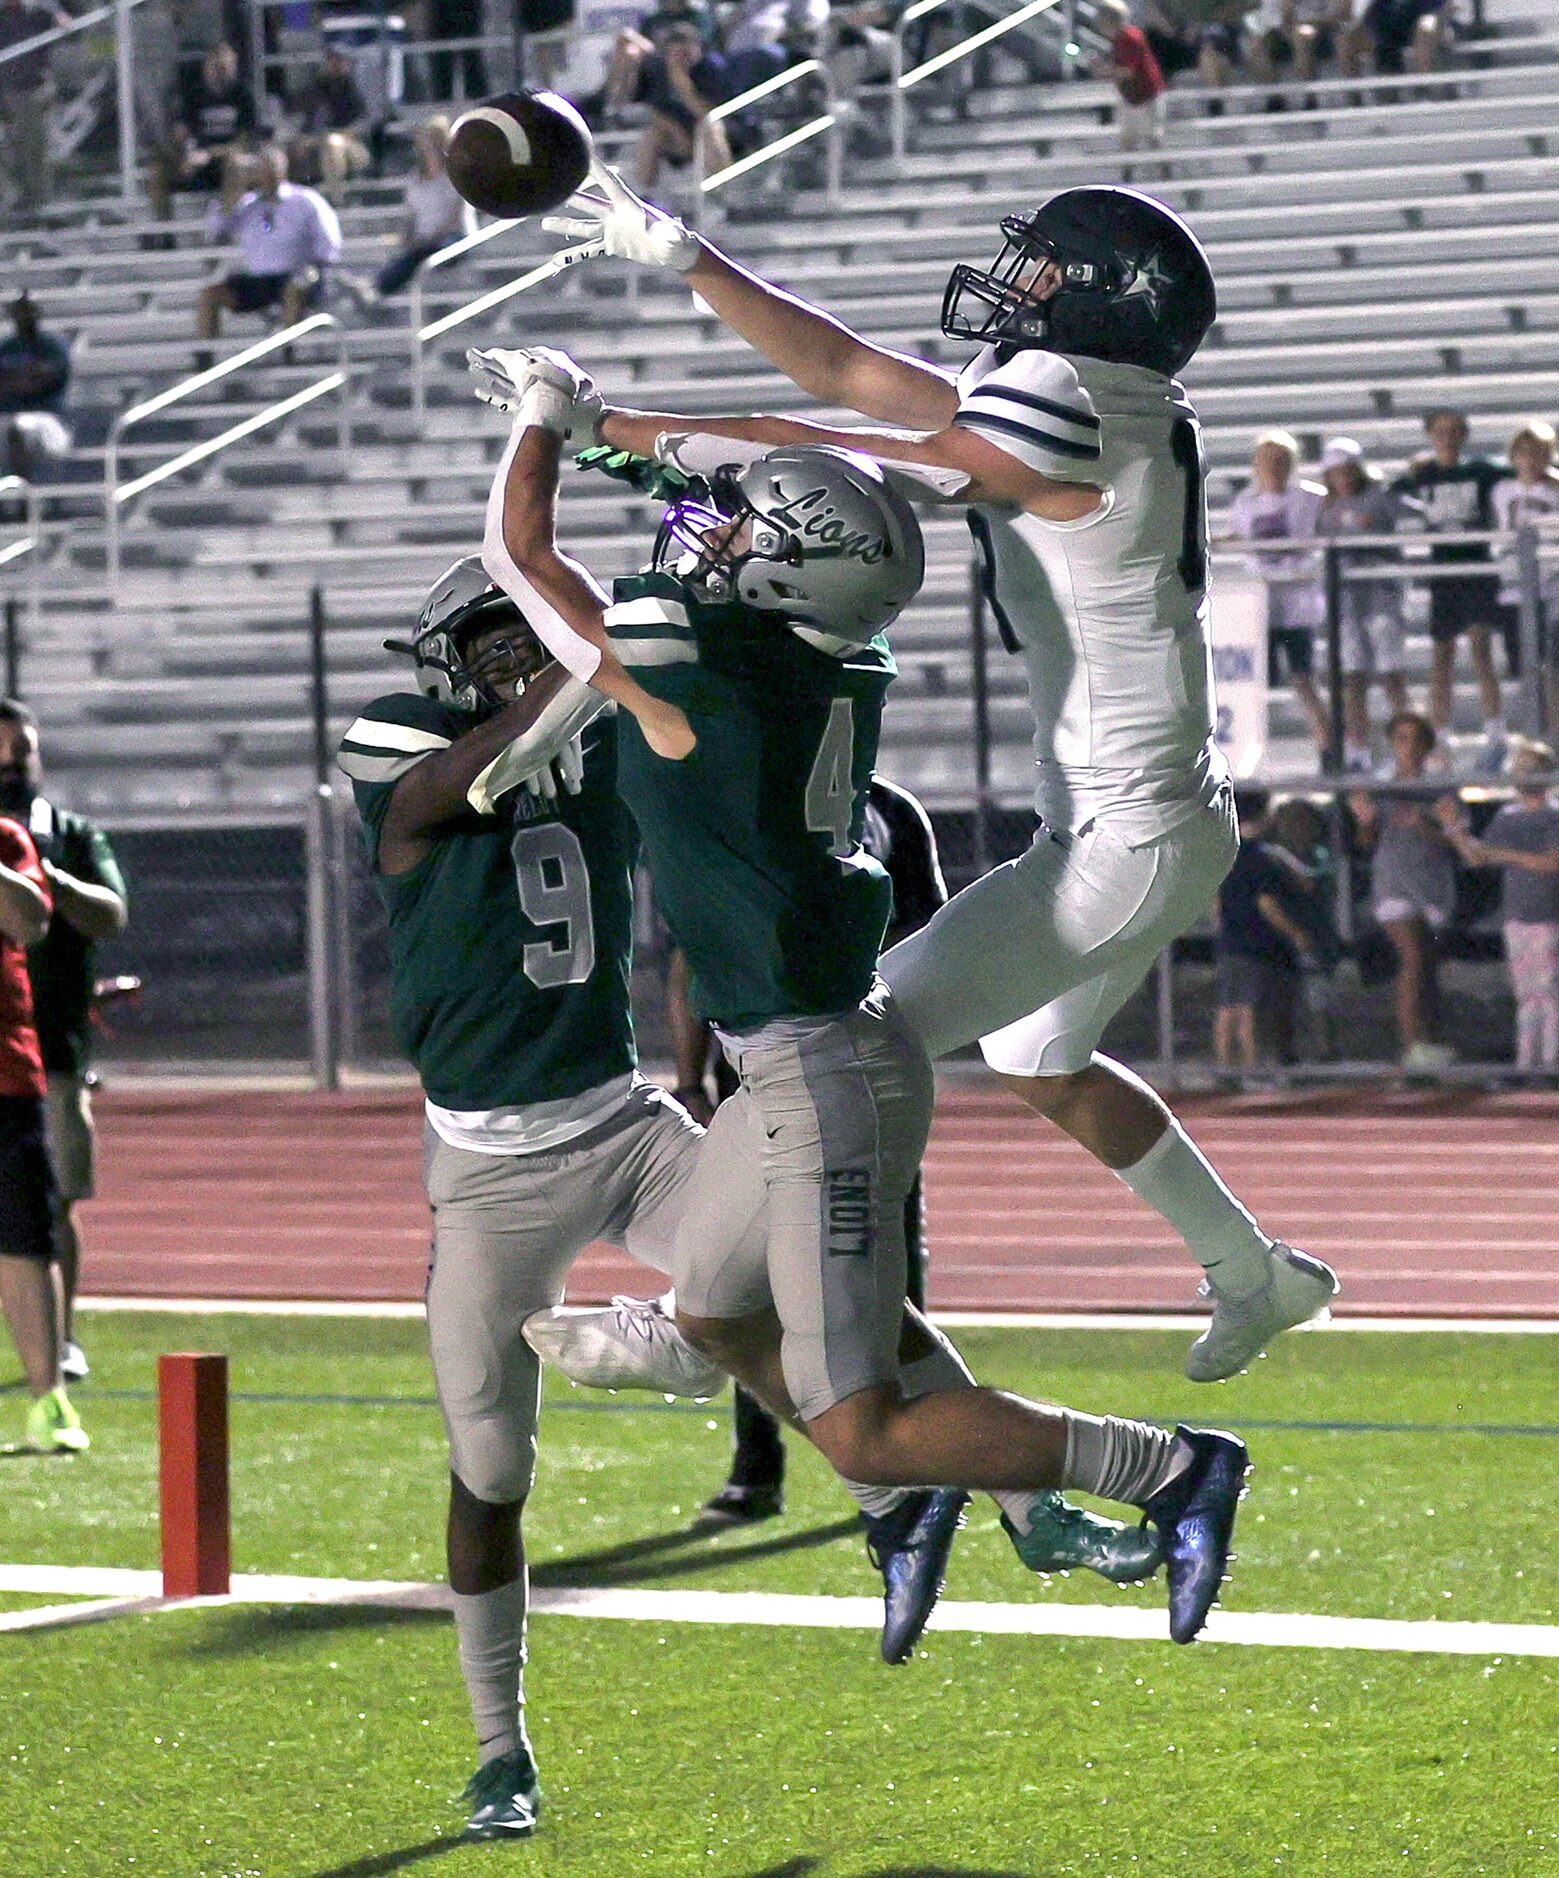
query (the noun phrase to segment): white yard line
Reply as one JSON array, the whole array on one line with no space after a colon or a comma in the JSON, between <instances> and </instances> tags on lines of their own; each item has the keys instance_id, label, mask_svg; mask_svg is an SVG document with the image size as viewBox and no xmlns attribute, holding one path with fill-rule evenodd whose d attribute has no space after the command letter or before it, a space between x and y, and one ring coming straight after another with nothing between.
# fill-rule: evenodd
<instances>
[{"instance_id":1,"label":"white yard line","mask_svg":"<svg viewBox=\"0 0 1559 1878\"><path fill-rule=\"evenodd\" d=\"M232 1315L418 1319L424 1315L421 1302L339 1302L324 1300L289 1300L132 1297L83 1297L76 1308L89 1311ZM1193 1331L1206 1324L1206 1316L1195 1313L1115 1312L1031 1312L994 1310L932 1312L933 1321L948 1327L1083 1330L1160 1330ZM1497 1318L1341 1316L1321 1328L1332 1331L1409 1332L1539 1335L1559 1335L1559 1318Z\"/></svg>"},{"instance_id":2,"label":"white yard line","mask_svg":"<svg viewBox=\"0 0 1559 1878\"><path fill-rule=\"evenodd\" d=\"M70 1567L0 1565L0 1592L75 1596L100 1600L0 1616L0 1629L42 1628L139 1611L247 1603L357 1604L377 1608L447 1610L450 1596L445 1585L236 1574L231 1597L161 1602L159 1573ZM1559 1625L1396 1620L1217 1610L1210 1618L1203 1640L1241 1645L1559 1658ZM877 1630L883 1618L878 1598L717 1591L538 1587L531 1595L536 1613L634 1622ZM1017 1604L949 1600L938 1606L929 1627L945 1631L1166 1642L1166 1623L1162 1611L1112 1605Z\"/></svg>"}]
</instances>

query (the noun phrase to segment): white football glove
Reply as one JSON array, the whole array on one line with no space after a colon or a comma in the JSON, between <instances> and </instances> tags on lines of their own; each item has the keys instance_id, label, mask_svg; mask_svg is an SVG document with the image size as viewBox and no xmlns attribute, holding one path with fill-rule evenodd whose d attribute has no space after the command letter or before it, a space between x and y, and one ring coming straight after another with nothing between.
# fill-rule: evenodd
<instances>
[{"instance_id":1,"label":"white football glove","mask_svg":"<svg viewBox=\"0 0 1559 1878\"><path fill-rule=\"evenodd\" d=\"M592 163L589 182L564 205L567 213L543 218L542 228L583 244L558 260L567 266L599 255L686 273L694 264L700 252L699 238L679 219L643 200L616 171L598 160Z\"/></svg>"},{"instance_id":2,"label":"white football glove","mask_svg":"<svg viewBox=\"0 0 1559 1878\"><path fill-rule=\"evenodd\" d=\"M533 797L544 803L555 804L561 793L576 795L581 791L584 772L582 735L577 735L560 749L556 757L526 779L524 786Z\"/></svg>"},{"instance_id":3,"label":"white football glove","mask_svg":"<svg viewBox=\"0 0 1559 1878\"><path fill-rule=\"evenodd\" d=\"M595 444L603 403L590 375L563 351L545 346L528 348L468 350L466 355L476 398L517 417L530 394L540 391L540 399L533 399L531 414L569 440L576 451Z\"/></svg>"}]
</instances>

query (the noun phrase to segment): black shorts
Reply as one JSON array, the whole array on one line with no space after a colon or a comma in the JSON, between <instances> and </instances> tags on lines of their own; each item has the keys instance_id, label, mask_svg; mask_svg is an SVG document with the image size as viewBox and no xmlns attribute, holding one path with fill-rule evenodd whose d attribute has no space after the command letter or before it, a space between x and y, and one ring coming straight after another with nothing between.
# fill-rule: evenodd
<instances>
[{"instance_id":1,"label":"black shorts","mask_svg":"<svg viewBox=\"0 0 1559 1878\"><path fill-rule=\"evenodd\" d=\"M1267 681L1269 686L1276 687L1288 679L1310 676L1314 668L1314 635L1308 627L1279 627L1268 630Z\"/></svg>"},{"instance_id":2,"label":"black shorts","mask_svg":"<svg viewBox=\"0 0 1559 1878\"><path fill-rule=\"evenodd\" d=\"M262 312L280 304L292 275L269 275L233 274L226 277L224 284L232 298L233 310L242 313ZM312 307L317 305L321 297L321 285L317 281L306 297L305 304Z\"/></svg>"},{"instance_id":3,"label":"black shorts","mask_svg":"<svg viewBox=\"0 0 1559 1878\"><path fill-rule=\"evenodd\" d=\"M1470 628L1478 626L1493 626L1498 622L1497 577L1491 573L1479 576L1454 576L1433 581L1430 588L1429 629L1431 640L1443 642L1454 640Z\"/></svg>"},{"instance_id":4,"label":"black shorts","mask_svg":"<svg viewBox=\"0 0 1559 1878\"><path fill-rule=\"evenodd\" d=\"M54 1179L46 1144L44 1099L27 1096L0 1096L0 1255L51 1260L55 1252L53 1236Z\"/></svg>"}]
</instances>

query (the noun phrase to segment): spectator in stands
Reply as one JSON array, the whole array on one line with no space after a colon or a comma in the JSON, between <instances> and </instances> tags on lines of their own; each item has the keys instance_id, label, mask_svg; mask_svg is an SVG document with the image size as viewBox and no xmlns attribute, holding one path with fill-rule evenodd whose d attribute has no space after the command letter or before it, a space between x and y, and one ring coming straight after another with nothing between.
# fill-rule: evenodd
<instances>
[{"instance_id":1,"label":"spectator in stands","mask_svg":"<svg viewBox=\"0 0 1559 1878\"><path fill-rule=\"evenodd\" d=\"M153 154L147 186L154 214L165 221L171 214L171 194L176 189L216 193L232 187L234 158L251 146L261 127L253 93L240 81L237 54L226 42L214 46L205 56L198 70L181 81L169 106L169 127L166 144Z\"/></svg>"},{"instance_id":2,"label":"spectator in stands","mask_svg":"<svg viewBox=\"0 0 1559 1878\"><path fill-rule=\"evenodd\" d=\"M1313 678L1315 631L1324 621L1324 594L1314 553L1305 551L1288 554L1268 551L1251 557L1252 569L1268 583L1268 684L1276 688L1286 675L1307 716L1318 750L1326 750L1330 734L1328 718ZM1235 497L1229 517L1234 539L1247 541L1313 541L1325 488L1296 474L1300 447L1290 433L1273 429L1258 436L1252 459L1252 481Z\"/></svg>"},{"instance_id":3,"label":"spectator in stands","mask_svg":"<svg viewBox=\"0 0 1559 1878\"><path fill-rule=\"evenodd\" d=\"M1452 723L1456 640L1466 634L1482 710L1484 746L1477 763L1481 773L1497 775L1504 762L1506 738L1501 687L1493 661L1492 636L1497 617L1497 582L1492 573L1443 577L1431 582L1429 624L1432 644L1429 716L1441 731ZM1422 506L1426 526L1436 533L1490 532L1494 525L1492 490L1504 472L1489 457L1465 454L1470 428L1465 412L1446 407L1428 412L1423 423L1432 448L1391 485L1396 493L1410 496ZM1483 543L1432 546L1430 560L1439 565L1464 567L1488 562L1491 550Z\"/></svg>"},{"instance_id":4,"label":"spectator in stands","mask_svg":"<svg viewBox=\"0 0 1559 1878\"><path fill-rule=\"evenodd\" d=\"M402 292L429 256L476 230L475 211L457 194L446 173L445 160L451 127L448 117L434 116L421 125L416 134L417 173L405 186L406 219L400 251L381 270L374 284L374 292L383 299Z\"/></svg>"},{"instance_id":5,"label":"spectator in stands","mask_svg":"<svg viewBox=\"0 0 1559 1878\"><path fill-rule=\"evenodd\" d=\"M303 182L317 183L327 195L333 195L350 179L369 168L370 156L364 140L368 108L354 73L351 57L342 47L326 46L321 67L300 90L293 106L300 122L289 146L289 164Z\"/></svg>"},{"instance_id":6,"label":"spectator in stands","mask_svg":"<svg viewBox=\"0 0 1559 1878\"><path fill-rule=\"evenodd\" d=\"M0 771L0 812L28 827L53 906L46 934L29 948L27 964L46 1087L46 1131L54 1174L55 1250L61 1277L59 1298L63 1375L68 1382L85 1378L89 1367L73 1335L72 1316L80 1257L73 1205L93 1196L95 1143L91 1101L91 1025L96 943L122 934L128 915L124 880L106 835L84 816L56 807L43 795L38 723L28 707L7 699L0 703L0 726L8 745L9 760Z\"/></svg>"},{"instance_id":7,"label":"spectator in stands","mask_svg":"<svg viewBox=\"0 0 1559 1878\"><path fill-rule=\"evenodd\" d=\"M634 162L635 177L641 189L654 189L663 163L682 169L692 161L697 149L706 174L729 164L732 153L722 124L709 118L713 108L733 93L722 54L706 48L697 30L688 23L675 23L661 37L659 50L642 64L639 97L650 106L651 117L637 145Z\"/></svg>"},{"instance_id":8,"label":"spectator in stands","mask_svg":"<svg viewBox=\"0 0 1559 1878\"><path fill-rule=\"evenodd\" d=\"M1455 855L1464 827L1457 798L1447 794L1431 804L1416 792L1398 797L1355 794L1351 806L1360 847L1372 856L1371 891L1374 915L1390 939L1397 960L1394 1007L1402 1067L1411 1074L1435 1074L1455 1062L1455 1051L1431 1038L1439 1016L1438 963L1441 936L1453 917L1456 899ZM1395 715L1386 728L1394 759L1390 780L1409 785L1422 783L1438 739L1432 721L1414 711Z\"/></svg>"},{"instance_id":9,"label":"spectator in stands","mask_svg":"<svg viewBox=\"0 0 1559 1878\"><path fill-rule=\"evenodd\" d=\"M253 164L254 185L234 204L213 205L208 228L216 239L236 241L242 251L243 269L202 287L197 305L197 335L203 340L218 337L222 310L249 313L279 309L284 327L297 323L322 297L325 270L339 257L341 230L334 209L316 190L288 182L286 154L275 145L264 147ZM212 356L197 352L197 369Z\"/></svg>"},{"instance_id":10,"label":"spectator in stands","mask_svg":"<svg viewBox=\"0 0 1559 1878\"><path fill-rule=\"evenodd\" d=\"M1534 420L1519 427L1506 450L1514 473L1494 485L1492 503L1496 528L1507 533L1528 526L1538 529L1551 549L1559 545L1559 469L1555 468L1556 436L1554 426ZM1555 669L1559 650L1559 558L1539 562L1538 609L1538 643L1541 652L1545 723L1551 728L1559 721L1559 689ZM1499 553L1499 621L1512 669L1519 669L1521 581L1519 550L1514 542L1506 542Z\"/></svg>"},{"instance_id":11,"label":"spectator in stands","mask_svg":"<svg viewBox=\"0 0 1559 1878\"><path fill-rule=\"evenodd\" d=\"M863 86L884 86L892 70L894 27L901 8L898 0L857 0L856 4L832 7L824 40L824 53L832 86L836 113L852 154L868 160L880 159L891 151L891 136L863 112L857 99Z\"/></svg>"},{"instance_id":12,"label":"spectator in stands","mask_svg":"<svg viewBox=\"0 0 1559 1878\"><path fill-rule=\"evenodd\" d=\"M1244 22L1257 0L1143 0L1140 9L1144 33L1166 80L1195 67L1203 84L1213 88L1228 85L1240 60Z\"/></svg>"},{"instance_id":13,"label":"spectator in stands","mask_svg":"<svg viewBox=\"0 0 1559 1878\"><path fill-rule=\"evenodd\" d=\"M24 1445L34 1451L80 1450L90 1445L63 1387L53 1240L53 1176L46 1147L44 1113L45 1081L24 949L42 939L51 918L51 894L32 837L20 821L0 814L0 1304L22 1362L30 1403ZM26 764L23 706L0 704L0 794L6 793Z\"/></svg>"},{"instance_id":14,"label":"spectator in stands","mask_svg":"<svg viewBox=\"0 0 1559 1878\"><path fill-rule=\"evenodd\" d=\"M41 472L69 456L72 440L62 412L72 369L67 343L41 329L35 304L25 289L7 309L15 331L0 346L0 472L37 480Z\"/></svg>"},{"instance_id":15,"label":"spectator in stands","mask_svg":"<svg viewBox=\"0 0 1559 1878\"><path fill-rule=\"evenodd\" d=\"M1109 51L1094 65L1095 76L1114 81L1120 97L1117 118L1122 151L1158 148L1163 138L1165 78L1143 30L1132 23L1126 0L1101 0L1094 17L1094 28L1109 38Z\"/></svg>"},{"instance_id":16,"label":"spectator in stands","mask_svg":"<svg viewBox=\"0 0 1559 1878\"><path fill-rule=\"evenodd\" d=\"M1516 1067L1549 1079L1559 1072L1559 805L1553 801L1546 779L1556 770L1555 752L1544 743L1515 738L1511 768L1518 785L1517 800L1500 808L1480 839L1463 842L1463 857L1473 865L1501 868L1504 943L1516 1001Z\"/></svg>"},{"instance_id":17,"label":"spectator in stands","mask_svg":"<svg viewBox=\"0 0 1559 1878\"><path fill-rule=\"evenodd\" d=\"M1442 62L1450 34L1452 0L1370 0L1359 17L1360 30L1373 55L1374 68L1381 73L1428 73L1437 69Z\"/></svg>"},{"instance_id":18,"label":"spectator in stands","mask_svg":"<svg viewBox=\"0 0 1559 1878\"><path fill-rule=\"evenodd\" d=\"M1246 21L1243 57L1255 80L1265 83L1276 83L1291 65L1293 78L1301 83L1317 78L1320 63L1335 58L1341 76L1356 76L1364 71L1369 57L1370 39L1354 18L1355 0L1263 0Z\"/></svg>"},{"instance_id":19,"label":"spectator in stands","mask_svg":"<svg viewBox=\"0 0 1559 1878\"><path fill-rule=\"evenodd\" d=\"M723 40L731 97L739 94L800 60L816 55L830 18L830 0L741 0L724 25Z\"/></svg>"},{"instance_id":20,"label":"spectator in stands","mask_svg":"<svg viewBox=\"0 0 1559 1878\"><path fill-rule=\"evenodd\" d=\"M1266 790L1241 788L1236 798L1241 843L1235 860L1218 893L1217 1002L1214 1029L1214 1052L1219 1071L1234 1077L1258 1065L1257 1012L1270 1019L1278 1008L1290 1013L1288 1022L1277 1027L1292 1035L1292 1009L1297 999L1300 968L1312 957L1313 941L1296 909L1299 890L1290 867L1266 842L1270 798Z\"/></svg>"},{"instance_id":21,"label":"spectator in stands","mask_svg":"<svg viewBox=\"0 0 1559 1878\"><path fill-rule=\"evenodd\" d=\"M51 48L46 45L0 64L0 125L14 181L14 209L22 216L31 216L46 203L52 186L47 124L51 97ZM70 22L70 16L59 8L29 0L0 0L0 53Z\"/></svg>"},{"instance_id":22,"label":"spectator in stands","mask_svg":"<svg viewBox=\"0 0 1559 1878\"><path fill-rule=\"evenodd\" d=\"M1378 681L1394 714L1409 708L1404 671L1403 588L1396 578L1356 579L1364 569L1394 559L1388 551L1361 549L1342 556L1341 613L1341 661L1344 691L1345 770L1364 773L1373 767L1368 697L1371 678ZM1386 488L1379 472L1366 459L1361 445L1351 438L1337 437L1325 443L1319 465L1327 493L1318 514L1316 528L1321 538L1392 534L1406 514L1422 515L1415 504Z\"/></svg>"},{"instance_id":23,"label":"spectator in stands","mask_svg":"<svg viewBox=\"0 0 1559 1878\"><path fill-rule=\"evenodd\" d=\"M1309 938L1309 953L1301 955L1300 997L1297 1009L1275 1012L1272 1027L1280 1061L1318 1060L1335 1056L1329 977L1340 963L1344 951L1336 918L1337 869L1326 815L1307 797L1290 797L1276 804L1268 816L1264 836L1269 852L1285 868L1293 894L1291 912ZM1299 1010L1305 1014L1304 1034L1300 1035Z\"/></svg>"}]
</instances>

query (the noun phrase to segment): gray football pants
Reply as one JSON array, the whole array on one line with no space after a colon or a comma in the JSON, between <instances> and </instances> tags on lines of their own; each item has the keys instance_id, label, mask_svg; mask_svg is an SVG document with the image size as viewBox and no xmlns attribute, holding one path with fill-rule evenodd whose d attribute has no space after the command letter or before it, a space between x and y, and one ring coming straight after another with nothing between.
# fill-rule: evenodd
<instances>
[{"instance_id":1,"label":"gray football pants","mask_svg":"<svg viewBox=\"0 0 1559 1878\"><path fill-rule=\"evenodd\" d=\"M859 1009L837 1018L783 1021L722 1042L742 1085L717 1111L688 1188L672 1266L679 1307L692 1316L729 1320L772 1305L781 1320L784 1381L800 1415L808 1421L860 1389L896 1381L905 1288L904 1202L919 1168L929 1131L934 1090L930 1061L896 1012L881 983Z\"/></svg>"},{"instance_id":2,"label":"gray football pants","mask_svg":"<svg viewBox=\"0 0 1559 1878\"><path fill-rule=\"evenodd\" d=\"M886 953L881 968L905 1021L934 1059L978 1040L987 1064L999 1071L1024 1077L1068 1075L1087 1068L1109 1022L1140 986L1162 949L1207 914L1239 848L1231 792L1223 789L1215 800L1154 842L1132 848L1099 823L1075 836L1041 828L1025 854L983 876L944 905L927 924Z\"/></svg>"},{"instance_id":3,"label":"gray football pants","mask_svg":"<svg viewBox=\"0 0 1559 1878\"><path fill-rule=\"evenodd\" d=\"M541 1365L519 1331L530 1312L561 1302L567 1271L580 1250L598 1238L621 1246L650 1266L670 1270L674 1237L704 1135L690 1117L661 1091L647 1085L635 1088L611 1120L557 1149L524 1155L489 1155L448 1146L429 1128L425 1137L425 1185L433 1212L433 1252L426 1297L431 1356L455 1474L478 1499L501 1505L527 1496L534 1476ZM762 1257L761 1219L753 1222L757 1244L745 1248L747 1257Z\"/></svg>"}]
</instances>

